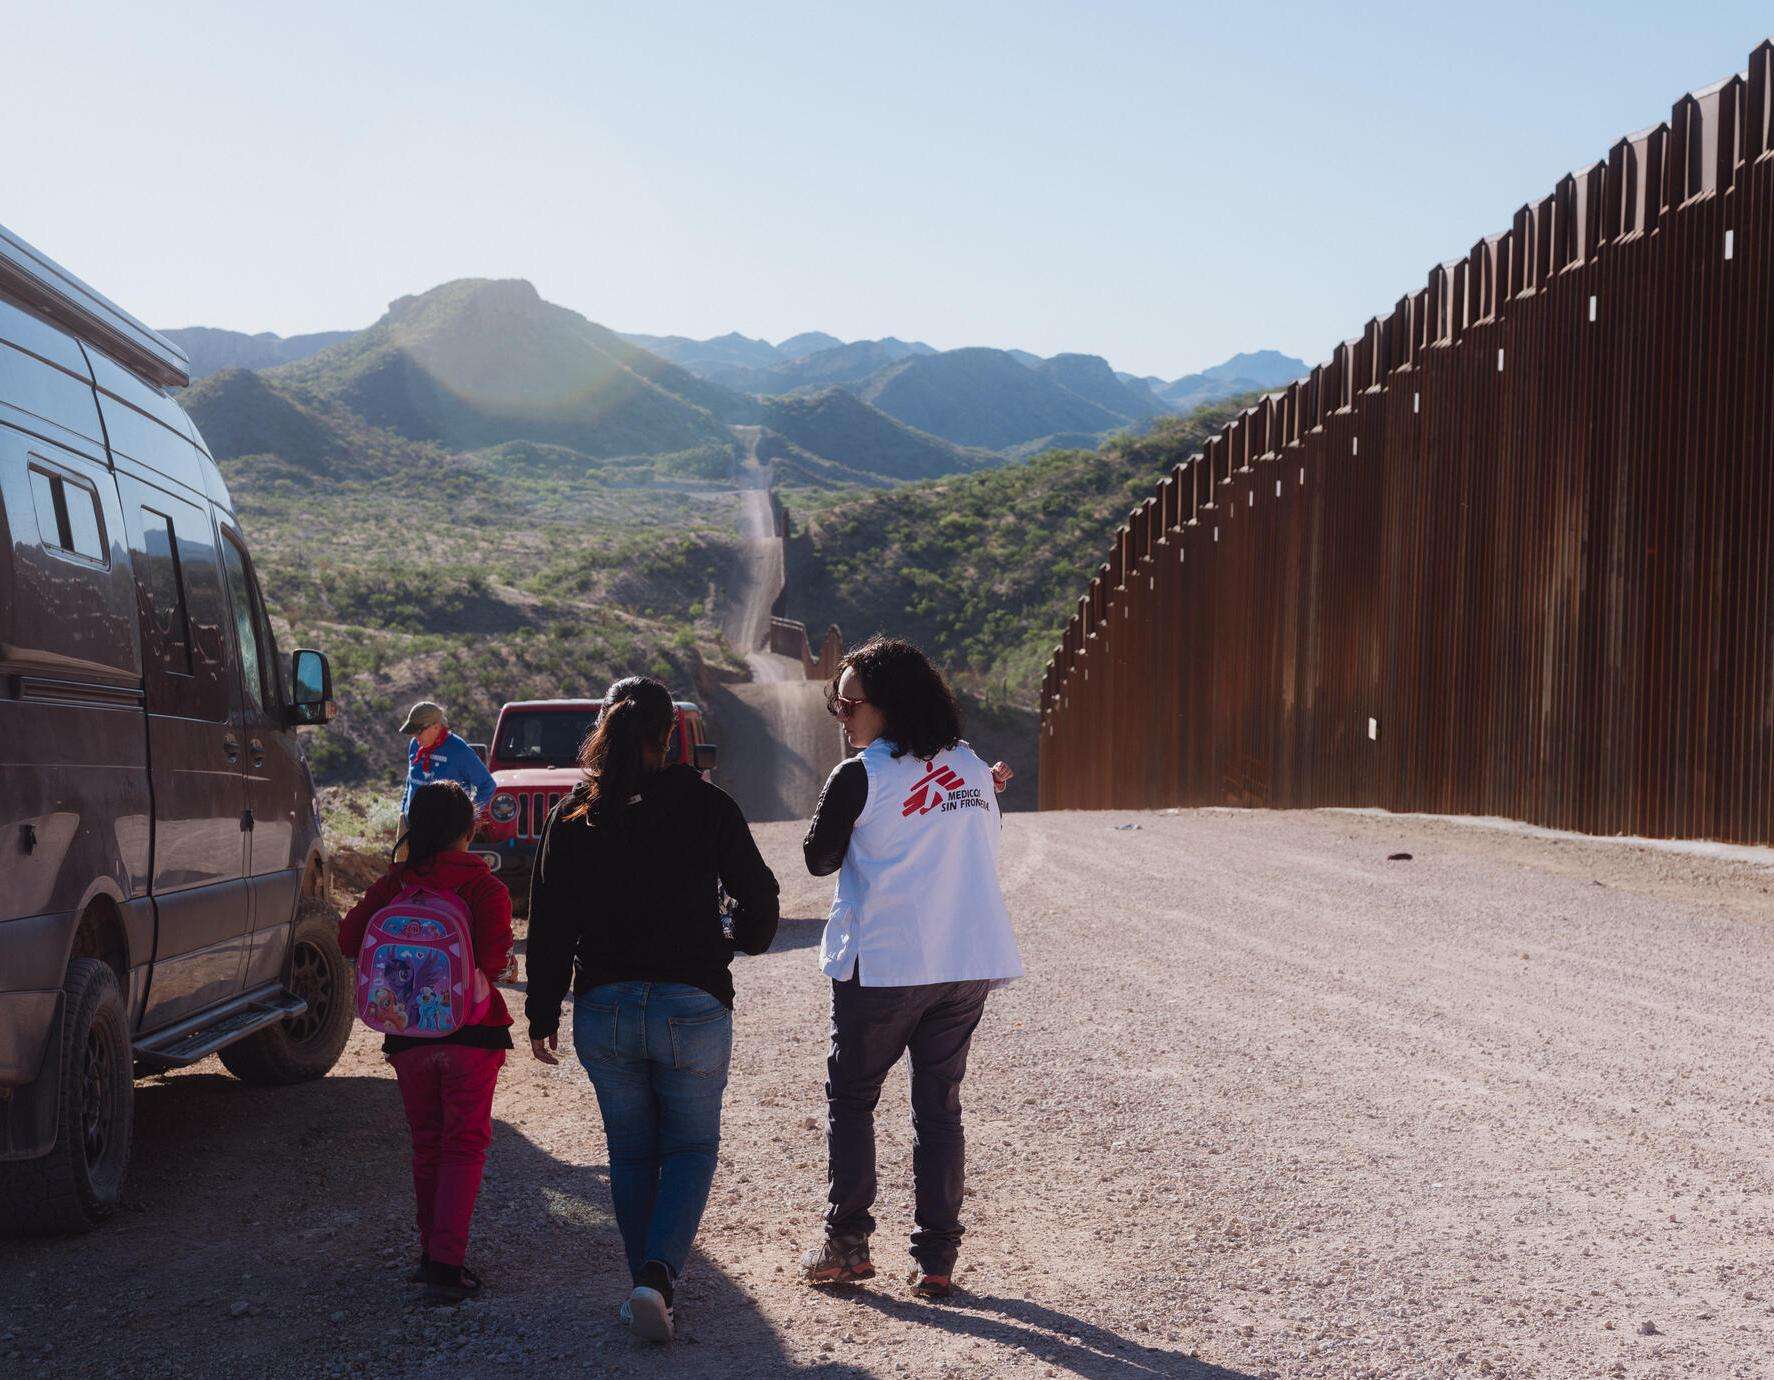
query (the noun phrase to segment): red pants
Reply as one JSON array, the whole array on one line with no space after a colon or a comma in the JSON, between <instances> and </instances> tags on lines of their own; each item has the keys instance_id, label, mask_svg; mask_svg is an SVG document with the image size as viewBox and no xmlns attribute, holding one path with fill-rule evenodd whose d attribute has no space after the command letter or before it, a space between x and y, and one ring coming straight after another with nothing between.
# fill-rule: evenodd
<instances>
[{"instance_id":1,"label":"red pants","mask_svg":"<svg viewBox=\"0 0 1774 1380\"><path fill-rule=\"evenodd\" d=\"M471 1220L492 1135L491 1105L498 1073L505 1060L505 1051L454 1045L409 1049L391 1057L412 1137L412 1166L421 1249L431 1260L450 1265L463 1264Z\"/></svg>"}]
</instances>

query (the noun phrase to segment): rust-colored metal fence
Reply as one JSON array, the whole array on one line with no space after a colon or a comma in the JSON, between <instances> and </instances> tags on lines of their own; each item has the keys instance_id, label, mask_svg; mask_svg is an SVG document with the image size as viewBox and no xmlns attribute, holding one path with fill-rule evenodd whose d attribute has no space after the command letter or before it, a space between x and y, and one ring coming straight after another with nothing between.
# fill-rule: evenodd
<instances>
[{"instance_id":1,"label":"rust-colored metal fence","mask_svg":"<svg viewBox=\"0 0 1774 1380\"><path fill-rule=\"evenodd\" d=\"M1043 685L1040 798L1044 809L1227 803L1297 807L1344 805L1513 817L1587 832L1774 841L1774 42L1753 51L1747 72L1681 99L1668 122L1630 137L1449 264L1302 380L1246 411L1134 510L1079 603Z\"/></svg>"},{"instance_id":2,"label":"rust-colored metal fence","mask_svg":"<svg viewBox=\"0 0 1774 1380\"><path fill-rule=\"evenodd\" d=\"M770 621L767 646L772 652L800 660L807 679L826 681L836 675L844 654L844 645L841 633L835 624L828 626L815 653L806 625L802 621L773 616Z\"/></svg>"}]
</instances>

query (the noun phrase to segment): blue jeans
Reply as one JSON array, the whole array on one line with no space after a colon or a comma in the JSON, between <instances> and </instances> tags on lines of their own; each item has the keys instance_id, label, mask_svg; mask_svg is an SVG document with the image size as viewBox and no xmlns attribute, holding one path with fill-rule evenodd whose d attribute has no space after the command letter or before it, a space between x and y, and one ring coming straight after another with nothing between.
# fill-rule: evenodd
<instances>
[{"instance_id":1,"label":"blue jeans","mask_svg":"<svg viewBox=\"0 0 1774 1380\"><path fill-rule=\"evenodd\" d=\"M700 989L682 984L631 981L602 985L575 999L573 1023L575 1049L596 1091L607 1139L613 1205L632 1277L650 1260L665 1263L675 1277L682 1273L708 1197L716 1167L722 1103L731 1055L732 1013L723 1003Z\"/></svg>"}]
</instances>

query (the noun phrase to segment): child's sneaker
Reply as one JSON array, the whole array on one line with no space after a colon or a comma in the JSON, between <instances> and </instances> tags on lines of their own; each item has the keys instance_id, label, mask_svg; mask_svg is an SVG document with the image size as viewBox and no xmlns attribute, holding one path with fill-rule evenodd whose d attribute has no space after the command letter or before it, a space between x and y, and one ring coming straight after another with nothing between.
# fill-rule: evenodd
<instances>
[{"instance_id":1,"label":"child's sneaker","mask_svg":"<svg viewBox=\"0 0 1774 1380\"><path fill-rule=\"evenodd\" d=\"M445 1264L431 1260L426 1267L426 1297L428 1301L440 1303L454 1303L477 1296L483 1284L476 1273L465 1266Z\"/></svg>"},{"instance_id":2,"label":"child's sneaker","mask_svg":"<svg viewBox=\"0 0 1774 1380\"><path fill-rule=\"evenodd\" d=\"M667 1343L673 1340L675 1332L675 1316L672 1304L673 1287L669 1268L660 1262L649 1261L643 1268L632 1292L619 1311L619 1318L638 1336L657 1343Z\"/></svg>"},{"instance_id":3,"label":"child's sneaker","mask_svg":"<svg viewBox=\"0 0 1774 1380\"><path fill-rule=\"evenodd\" d=\"M947 1273L932 1273L919 1267L914 1269L909 1277L909 1281L915 1294L926 1299L946 1299L952 1295L954 1288L951 1275Z\"/></svg>"},{"instance_id":4,"label":"child's sneaker","mask_svg":"<svg viewBox=\"0 0 1774 1380\"><path fill-rule=\"evenodd\" d=\"M873 1278L875 1274L866 1240L846 1242L828 1237L822 1246L810 1250L803 1255L801 1262L802 1277L808 1284L819 1285L857 1282Z\"/></svg>"}]
</instances>

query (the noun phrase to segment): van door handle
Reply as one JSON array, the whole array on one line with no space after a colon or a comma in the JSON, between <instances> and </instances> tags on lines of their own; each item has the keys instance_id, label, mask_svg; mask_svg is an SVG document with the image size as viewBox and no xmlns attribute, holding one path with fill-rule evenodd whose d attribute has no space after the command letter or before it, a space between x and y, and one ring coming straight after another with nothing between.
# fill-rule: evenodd
<instances>
[{"instance_id":1,"label":"van door handle","mask_svg":"<svg viewBox=\"0 0 1774 1380\"><path fill-rule=\"evenodd\" d=\"M254 828L254 815L250 808L242 812L240 823L242 832L251 832Z\"/></svg>"},{"instance_id":2,"label":"van door handle","mask_svg":"<svg viewBox=\"0 0 1774 1380\"><path fill-rule=\"evenodd\" d=\"M239 759L239 752L240 746L238 738L230 732L221 740L226 759L231 763L237 763Z\"/></svg>"},{"instance_id":3,"label":"van door handle","mask_svg":"<svg viewBox=\"0 0 1774 1380\"><path fill-rule=\"evenodd\" d=\"M249 760L252 766L261 768L264 764L265 756L262 741L255 739L250 739L248 745Z\"/></svg>"}]
</instances>

